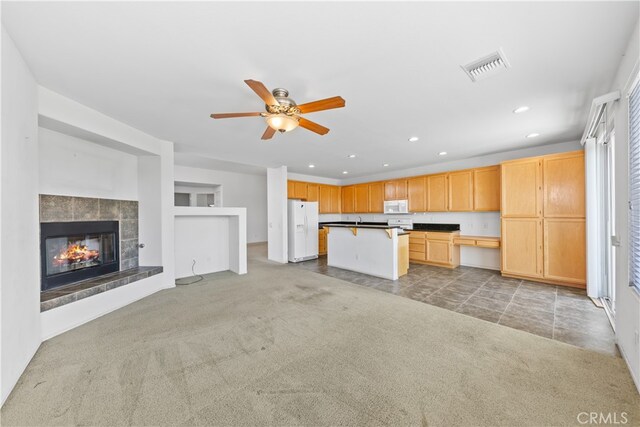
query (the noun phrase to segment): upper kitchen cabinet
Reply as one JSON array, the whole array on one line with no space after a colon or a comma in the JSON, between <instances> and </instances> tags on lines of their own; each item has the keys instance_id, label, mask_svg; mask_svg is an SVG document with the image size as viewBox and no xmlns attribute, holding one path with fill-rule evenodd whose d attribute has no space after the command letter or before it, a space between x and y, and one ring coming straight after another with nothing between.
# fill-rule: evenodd
<instances>
[{"instance_id":1,"label":"upper kitchen cabinet","mask_svg":"<svg viewBox=\"0 0 640 427\"><path fill-rule=\"evenodd\" d=\"M342 188L342 213L355 213L355 186L346 186Z\"/></svg>"},{"instance_id":2,"label":"upper kitchen cabinet","mask_svg":"<svg viewBox=\"0 0 640 427\"><path fill-rule=\"evenodd\" d=\"M384 200L388 201L391 200L405 200L408 198L407 187L407 179L396 179L398 180L388 181L384 183Z\"/></svg>"},{"instance_id":3,"label":"upper kitchen cabinet","mask_svg":"<svg viewBox=\"0 0 640 427\"><path fill-rule=\"evenodd\" d=\"M308 183L307 186L307 196L306 200L310 202L318 202L319 200L319 184L312 183Z\"/></svg>"},{"instance_id":4,"label":"upper kitchen cabinet","mask_svg":"<svg viewBox=\"0 0 640 427\"><path fill-rule=\"evenodd\" d=\"M448 211L473 211L473 170L464 170L466 171L451 172L448 176L448 192L449 198Z\"/></svg>"},{"instance_id":5,"label":"upper kitchen cabinet","mask_svg":"<svg viewBox=\"0 0 640 427\"><path fill-rule=\"evenodd\" d=\"M296 199L307 200L307 183L298 181L288 181L287 183L288 199Z\"/></svg>"},{"instance_id":6,"label":"upper kitchen cabinet","mask_svg":"<svg viewBox=\"0 0 640 427\"><path fill-rule=\"evenodd\" d=\"M330 189L331 198L330 196L331 205L331 212L329 213L341 213L341 187L337 186L331 186Z\"/></svg>"},{"instance_id":7,"label":"upper kitchen cabinet","mask_svg":"<svg viewBox=\"0 0 640 427\"><path fill-rule=\"evenodd\" d=\"M331 198L331 186L327 185L319 185L319 213L323 214L332 213Z\"/></svg>"},{"instance_id":8,"label":"upper kitchen cabinet","mask_svg":"<svg viewBox=\"0 0 640 427\"><path fill-rule=\"evenodd\" d=\"M545 218L553 217L560 218L585 218L585 175L584 152L578 151L543 157L544 180L543 191L543 206Z\"/></svg>"},{"instance_id":9,"label":"upper kitchen cabinet","mask_svg":"<svg viewBox=\"0 0 640 427\"><path fill-rule=\"evenodd\" d=\"M473 186L474 204L473 211L500 211L500 166L491 166L489 167L474 169Z\"/></svg>"},{"instance_id":10,"label":"upper kitchen cabinet","mask_svg":"<svg viewBox=\"0 0 640 427\"><path fill-rule=\"evenodd\" d=\"M295 191L295 185L294 181L288 180L287 183L287 198L290 199L296 198L294 197Z\"/></svg>"},{"instance_id":11,"label":"upper kitchen cabinet","mask_svg":"<svg viewBox=\"0 0 640 427\"><path fill-rule=\"evenodd\" d=\"M416 177L414 178L408 179L407 183L408 193L409 211L414 212L422 212L426 211L426 177Z\"/></svg>"},{"instance_id":12,"label":"upper kitchen cabinet","mask_svg":"<svg viewBox=\"0 0 640 427\"><path fill-rule=\"evenodd\" d=\"M340 213L340 187L336 186L320 184L319 187L319 213L323 214L336 213ZM311 194L313 190L309 193Z\"/></svg>"},{"instance_id":13,"label":"upper kitchen cabinet","mask_svg":"<svg viewBox=\"0 0 640 427\"><path fill-rule=\"evenodd\" d=\"M369 212L374 213L383 213L384 209L384 182L373 182L368 185L369 189Z\"/></svg>"},{"instance_id":14,"label":"upper kitchen cabinet","mask_svg":"<svg viewBox=\"0 0 640 427\"><path fill-rule=\"evenodd\" d=\"M427 195L427 211L448 211L448 197L447 174L445 173L443 174L431 175L426 177Z\"/></svg>"},{"instance_id":15,"label":"upper kitchen cabinet","mask_svg":"<svg viewBox=\"0 0 640 427\"><path fill-rule=\"evenodd\" d=\"M538 158L523 159L505 162L501 164L501 184L502 188L501 199L501 209L502 217L520 217L529 218L542 216L542 159Z\"/></svg>"},{"instance_id":16,"label":"upper kitchen cabinet","mask_svg":"<svg viewBox=\"0 0 640 427\"><path fill-rule=\"evenodd\" d=\"M369 212L369 184L360 184L354 186L354 213L365 213Z\"/></svg>"}]
</instances>

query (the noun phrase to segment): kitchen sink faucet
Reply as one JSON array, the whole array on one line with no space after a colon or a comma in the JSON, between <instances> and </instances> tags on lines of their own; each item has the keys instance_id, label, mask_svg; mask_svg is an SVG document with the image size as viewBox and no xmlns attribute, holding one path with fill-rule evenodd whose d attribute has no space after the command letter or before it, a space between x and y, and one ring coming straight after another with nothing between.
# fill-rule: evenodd
<instances>
[{"instance_id":1,"label":"kitchen sink faucet","mask_svg":"<svg viewBox=\"0 0 640 427\"><path fill-rule=\"evenodd\" d=\"M361 224L362 220L361 216L358 216L356 220L355 219L355 223L356 227L360 222Z\"/></svg>"}]
</instances>

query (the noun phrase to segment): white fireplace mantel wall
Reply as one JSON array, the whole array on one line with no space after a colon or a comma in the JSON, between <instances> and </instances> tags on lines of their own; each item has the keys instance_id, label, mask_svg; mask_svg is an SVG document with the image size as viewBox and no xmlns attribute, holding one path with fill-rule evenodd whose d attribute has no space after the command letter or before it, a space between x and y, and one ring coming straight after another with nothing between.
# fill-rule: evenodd
<instances>
[{"instance_id":1,"label":"white fireplace mantel wall","mask_svg":"<svg viewBox=\"0 0 640 427\"><path fill-rule=\"evenodd\" d=\"M174 228L173 205L174 169L173 144L151 136L38 85L10 37L2 26L2 141L0 156L1 188L0 228L2 235L0 250L0 322L2 330L0 343L1 381L1 403L5 401L42 341L160 290L174 286ZM40 153L38 141L39 126L49 139L53 137L59 145L88 143L99 147L97 151L85 150L82 155L107 155L119 152L126 163L128 178L136 180L128 191L119 184L119 190L104 183L96 187L75 188L60 181L50 184L58 190L47 192L78 196L133 199L137 197L139 204L139 238L146 246L139 254L141 265L163 266L163 273L137 282L135 286L126 286L54 309L40 313L40 278L38 262L24 263L23 252L39 253L39 227L38 204L40 164L46 164L47 150ZM43 171L43 178L55 172L48 169ZM20 247L21 251L8 251L12 247Z\"/></svg>"}]
</instances>

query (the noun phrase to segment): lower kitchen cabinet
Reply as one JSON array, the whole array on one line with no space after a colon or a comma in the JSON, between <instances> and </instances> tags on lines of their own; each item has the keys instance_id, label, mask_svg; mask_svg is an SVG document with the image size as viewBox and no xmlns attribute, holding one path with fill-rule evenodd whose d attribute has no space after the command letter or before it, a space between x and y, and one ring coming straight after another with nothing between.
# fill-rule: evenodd
<instances>
[{"instance_id":1,"label":"lower kitchen cabinet","mask_svg":"<svg viewBox=\"0 0 640 427\"><path fill-rule=\"evenodd\" d=\"M318 230L318 251L319 255L326 255L327 253L327 235L326 230L323 228Z\"/></svg>"},{"instance_id":2,"label":"lower kitchen cabinet","mask_svg":"<svg viewBox=\"0 0 640 427\"><path fill-rule=\"evenodd\" d=\"M501 238L502 246L502 274L523 277L528 277L541 278L543 275L543 269L542 262L543 258L542 243L542 220L538 218L503 218Z\"/></svg>"},{"instance_id":3,"label":"lower kitchen cabinet","mask_svg":"<svg viewBox=\"0 0 640 427\"><path fill-rule=\"evenodd\" d=\"M459 232L427 232L411 231L409 238L409 259L414 262L435 265L452 268L459 266L460 262L460 247L454 244L454 238L459 237Z\"/></svg>"},{"instance_id":4,"label":"lower kitchen cabinet","mask_svg":"<svg viewBox=\"0 0 640 427\"><path fill-rule=\"evenodd\" d=\"M585 219L578 219L545 218L543 223L544 239L544 278L549 280L558 281L580 285L586 285L586 240Z\"/></svg>"},{"instance_id":5,"label":"lower kitchen cabinet","mask_svg":"<svg viewBox=\"0 0 640 427\"><path fill-rule=\"evenodd\" d=\"M426 232L417 232L411 231L409 237L409 259L412 261L426 261L425 252L426 246L425 248Z\"/></svg>"}]
</instances>

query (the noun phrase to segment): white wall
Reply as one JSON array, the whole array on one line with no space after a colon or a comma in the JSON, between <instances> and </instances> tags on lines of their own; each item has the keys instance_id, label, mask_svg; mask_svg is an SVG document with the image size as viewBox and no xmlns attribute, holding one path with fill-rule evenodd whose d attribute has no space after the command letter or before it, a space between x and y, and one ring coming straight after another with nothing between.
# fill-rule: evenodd
<instances>
[{"instance_id":1,"label":"white wall","mask_svg":"<svg viewBox=\"0 0 640 427\"><path fill-rule=\"evenodd\" d=\"M338 179L328 178L311 175L292 173L288 172L288 180L292 180L317 183L323 184L334 185L340 185L341 181Z\"/></svg>"},{"instance_id":2,"label":"white wall","mask_svg":"<svg viewBox=\"0 0 640 427\"><path fill-rule=\"evenodd\" d=\"M185 278L193 275L192 270L193 261L197 261L193 271L197 274L204 274L221 271L230 270L230 252L229 248L230 230L229 217L199 217L175 216L175 278Z\"/></svg>"},{"instance_id":3,"label":"white wall","mask_svg":"<svg viewBox=\"0 0 640 427\"><path fill-rule=\"evenodd\" d=\"M48 194L128 200L138 200L138 161L137 156L113 149L88 141L40 127L38 131L39 161L39 190L41 194Z\"/></svg>"},{"instance_id":4,"label":"white wall","mask_svg":"<svg viewBox=\"0 0 640 427\"><path fill-rule=\"evenodd\" d=\"M37 114L38 110L37 85L25 62L6 31L2 26L2 48L1 52L2 66L2 142L0 150L1 165L0 252L0 320L1 326L0 357L1 401L4 402L39 346L41 341L40 316L40 279L38 258L39 250L38 171L36 167L38 156ZM32 254L31 262L25 262L25 253Z\"/></svg>"},{"instance_id":5,"label":"white wall","mask_svg":"<svg viewBox=\"0 0 640 427\"><path fill-rule=\"evenodd\" d=\"M353 178L341 180L341 185L357 184L358 183L383 180L443 172L494 165L507 160L578 150L583 149L578 140L540 146L532 147L480 156L454 161L429 165L420 167L371 175L363 177Z\"/></svg>"},{"instance_id":6,"label":"white wall","mask_svg":"<svg viewBox=\"0 0 640 427\"><path fill-rule=\"evenodd\" d=\"M611 90L621 90L622 98L616 103L612 112L615 132L615 194L616 198L615 215L616 228L615 233L620 239L620 245L617 249L616 258L616 336L617 342L623 356L627 362L637 387L640 391L640 347L638 335L640 330L640 295L629 286L628 262L629 250L628 205L629 196L628 139L628 101L626 97L632 84L640 69L639 61L640 44L639 40L640 29L637 24L630 40L624 57L621 62Z\"/></svg>"},{"instance_id":7,"label":"white wall","mask_svg":"<svg viewBox=\"0 0 640 427\"><path fill-rule=\"evenodd\" d=\"M263 175L255 175L180 166L176 165L174 171L175 181L201 184L222 185L223 207L247 207L247 233L248 243L261 242L267 241L267 178Z\"/></svg>"},{"instance_id":8,"label":"white wall","mask_svg":"<svg viewBox=\"0 0 640 427\"><path fill-rule=\"evenodd\" d=\"M278 168L267 168L267 174L268 216L268 259L276 262L287 263L288 259L287 198L287 166L282 166Z\"/></svg>"}]
</instances>

